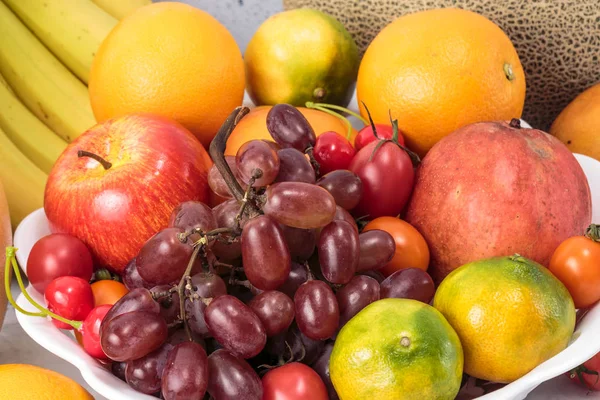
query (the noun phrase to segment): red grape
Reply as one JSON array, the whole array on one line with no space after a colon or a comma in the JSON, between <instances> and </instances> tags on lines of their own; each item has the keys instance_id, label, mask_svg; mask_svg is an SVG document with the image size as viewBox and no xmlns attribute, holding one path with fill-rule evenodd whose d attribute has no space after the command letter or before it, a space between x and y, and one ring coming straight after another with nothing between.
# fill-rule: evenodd
<instances>
[{"instance_id":1,"label":"red grape","mask_svg":"<svg viewBox=\"0 0 600 400\"><path fill-rule=\"evenodd\" d=\"M380 296L380 285L375 279L368 276L361 275L357 275L347 284L339 290L336 294L340 312L340 327L344 326L348 321L364 308L375 301L379 300Z\"/></svg>"},{"instance_id":2,"label":"red grape","mask_svg":"<svg viewBox=\"0 0 600 400\"><path fill-rule=\"evenodd\" d=\"M200 298L186 298L184 305L186 316L190 330L195 334L203 338L207 338L211 336L208 329L205 319L205 311L207 306L204 299Z\"/></svg>"},{"instance_id":3,"label":"red grape","mask_svg":"<svg viewBox=\"0 0 600 400\"><path fill-rule=\"evenodd\" d=\"M301 332L310 338L316 340L324 340L333 336L338 328L340 316L337 300L332 290L325 282L317 280L310 280L299 287L294 297L296 321Z\"/></svg>"},{"instance_id":4,"label":"red grape","mask_svg":"<svg viewBox=\"0 0 600 400\"><path fill-rule=\"evenodd\" d=\"M357 271L363 271L377 269L382 267L388 263L393 257L395 255L396 245L393 237L388 232L381 230L371 230L362 233L359 235L360 249L360 256Z\"/></svg>"},{"instance_id":5,"label":"red grape","mask_svg":"<svg viewBox=\"0 0 600 400\"><path fill-rule=\"evenodd\" d=\"M245 360L236 356L224 349L219 349L212 353L208 358L208 366L209 372L208 393L216 400L262 400L262 384L258 375Z\"/></svg>"},{"instance_id":6,"label":"red grape","mask_svg":"<svg viewBox=\"0 0 600 400\"><path fill-rule=\"evenodd\" d=\"M126 380L125 373L127 363L125 362L113 362L111 365L111 370L112 374L121 380L124 381Z\"/></svg>"},{"instance_id":7,"label":"red grape","mask_svg":"<svg viewBox=\"0 0 600 400\"><path fill-rule=\"evenodd\" d=\"M259 140L252 140L243 144L239 149L236 155L236 164L240 177L244 183L249 184L250 180L257 169L261 171L262 175L256 179L253 185L255 187L260 187L268 185L274 181L278 174L280 165L280 161L276 151L271 148L265 141Z\"/></svg>"},{"instance_id":8,"label":"red grape","mask_svg":"<svg viewBox=\"0 0 600 400\"><path fill-rule=\"evenodd\" d=\"M315 160L317 161L320 167L319 169L321 174L326 174L332 171L347 169L351 162L356 152L351 143L346 138L334 131L329 131L323 133L317 137L313 152Z\"/></svg>"},{"instance_id":9,"label":"red grape","mask_svg":"<svg viewBox=\"0 0 600 400\"><path fill-rule=\"evenodd\" d=\"M243 229L241 237L243 266L247 279L256 287L262 290L270 290L275 289L285 282L289 274L291 261L289 252L282 232L278 224L271 218L263 215L252 219L246 223Z\"/></svg>"},{"instance_id":10,"label":"red grape","mask_svg":"<svg viewBox=\"0 0 600 400\"><path fill-rule=\"evenodd\" d=\"M417 300L429 304L434 296L435 290L434 284L432 279L428 273L418 268L408 268L406 269L398 270L381 282L381 298L405 298Z\"/></svg>"},{"instance_id":11,"label":"red grape","mask_svg":"<svg viewBox=\"0 0 600 400\"><path fill-rule=\"evenodd\" d=\"M364 271L359 271L358 274L361 275L368 276L374 279L379 283L384 282L382 281L386 278L385 277L381 272L374 270L368 270Z\"/></svg>"},{"instance_id":12,"label":"red grape","mask_svg":"<svg viewBox=\"0 0 600 400\"><path fill-rule=\"evenodd\" d=\"M336 212L333 219L335 221L345 221L349 223L353 228L356 232L358 235L359 230L355 220L349 212L338 205L337 207L336 205ZM317 230L317 239L319 238L322 231L322 228Z\"/></svg>"},{"instance_id":13,"label":"red grape","mask_svg":"<svg viewBox=\"0 0 600 400\"><path fill-rule=\"evenodd\" d=\"M280 227L282 231L292 259L303 261L308 259L314 253L317 235L315 229L304 229L291 227L286 225L280 224Z\"/></svg>"},{"instance_id":14,"label":"red grape","mask_svg":"<svg viewBox=\"0 0 600 400\"><path fill-rule=\"evenodd\" d=\"M330 357L333 349L334 343L329 341L325 346L322 352L318 358L311 366L317 373L321 378L327 389L328 395L329 400L339 400L339 396L337 394L333 385L330 376L329 367Z\"/></svg>"},{"instance_id":15,"label":"red grape","mask_svg":"<svg viewBox=\"0 0 600 400\"><path fill-rule=\"evenodd\" d=\"M296 324L292 324L289 330L273 337L269 338L265 350L268 354L279 360L292 360L304 363L309 364L315 361L321 352L325 341L310 339L299 330Z\"/></svg>"},{"instance_id":16,"label":"red grape","mask_svg":"<svg viewBox=\"0 0 600 400\"><path fill-rule=\"evenodd\" d=\"M345 221L333 221L323 228L318 243L318 256L322 274L329 282L337 284L346 284L351 280L355 273L358 265L359 257L359 236L352 226L352 225Z\"/></svg>"},{"instance_id":17,"label":"red grape","mask_svg":"<svg viewBox=\"0 0 600 400\"><path fill-rule=\"evenodd\" d=\"M209 186L214 193L224 198L229 198L233 197L226 183L216 165L213 165L209 171L207 179ZM235 156L225 156L225 160L229 167L233 175L240 184L245 191L246 185L244 185L239 175L236 164L236 160Z\"/></svg>"},{"instance_id":18,"label":"red grape","mask_svg":"<svg viewBox=\"0 0 600 400\"><path fill-rule=\"evenodd\" d=\"M170 351L163 371L161 384L162 388L161 392L164 400L202 399L208 386L208 380L209 376L207 355L203 347L196 343L192 342L185 342L177 345Z\"/></svg>"},{"instance_id":19,"label":"red grape","mask_svg":"<svg viewBox=\"0 0 600 400\"><path fill-rule=\"evenodd\" d=\"M316 185L300 182L280 182L272 185L267 188L266 195L267 199L262 209L265 214L270 216L278 222L292 227L308 229L321 227L326 225L331 222L335 214L335 200L328 191Z\"/></svg>"},{"instance_id":20,"label":"red grape","mask_svg":"<svg viewBox=\"0 0 600 400\"><path fill-rule=\"evenodd\" d=\"M107 320L106 317L101 326L101 341L102 349L109 358L115 361L128 361L140 358L159 348L167 339L168 331L167 326L164 320L159 314L146 311L135 311L122 314Z\"/></svg>"},{"instance_id":21,"label":"red grape","mask_svg":"<svg viewBox=\"0 0 600 400\"><path fill-rule=\"evenodd\" d=\"M171 227L180 228L185 231L196 228L206 232L217 228L217 223L210 207L203 203L195 201L187 201L177 206L173 211L170 218L169 225Z\"/></svg>"},{"instance_id":22,"label":"red grape","mask_svg":"<svg viewBox=\"0 0 600 400\"><path fill-rule=\"evenodd\" d=\"M223 228L232 228L236 226L236 217L240 209L240 205L237 201L232 199L224 202L212 209L217 222L218 227ZM231 243L223 243L217 240L214 244L212 248L213 253L220 259L227 261L235 260L241 256L241 245L239 241ZM223 235L224 240L229 235Z\"/></svg>"},{"instance_id":23,"label":"red grape","mask_svg":"<svg viewBox=\"0 0 600 400\"><path fill-rule=\"evenodd\" d=\"M347 210L351 210L359 203L362 193L362 183L359 177L349 170L335 170L321 177L316 184L327 190L334 198L337 205Z\"/></svg>"},{"instance_id":24,"label":"red grape","mask_svg":"<svg viewBox=\"0 0 600 400\"><path fill-rule=\"evenodd\" d=\"M127 362L125 373L126 382L134 389L145 394L153 394L159 392L161 388L161 379L167 360L169 353L174 347L172 344L164 343L161 347L141 358Z\"/></svg>"},{"instance_id":25,"label":"red grape","mask_svg":"<svg viewBox=\"0 0 600 400\"><path fill-rule=\"evenodd\" d=\"M310 163L306 158L305 154L293 148L285 148L287 149L282 149L277 152L280 160L280 165L279 172L274 182L304 182L314 184L316 179L314 170Z\"/></svg>"},{"instance_id":26,"label":"red grape","mask_svg":"<svg viewBox=\"0 0 600 400\"><path fill-rule=\"evenodd\" d=\"M160 231L152 237L144 244L139 253L136 260L136 266L141 277L150 284L157 285L178 283L184 273L191 256L193 249L190 245L181 241L178 236L184 231L179 228L167 228Z\"/></svg>"},{"instance_id":27,"label":"red grape","mask_svg":"<svg viewBox=\"0 0 600 400\"><path fill-rule=\"evenodd\" d=\"M81 278L72 276L64 276L54 279L46 288L45 293L45 297L49 310L69 320L76 321L83 321L94 307L94 299L92 290L89 282ZM74 327L60 321L53 319L52 321L57 328L70 330Z\"/></svg>"},{"instance_id":28,"label":"red grape","mask_svg":"<svg viewBox=\"0 0 600 400\"><path fill-rule=\"evenodd\" d=\"M222 278L218 275L210 272L201 272L196 274L191 277L192 284L196 293L203 298L214 298L223 295L227 294L227 288L225 283Z\"/></svg>"},{"instance_id":29,"label":"red grape","mask_svg":"<svg viewBox=\"0 0 600 400\"><path fill-rule=\"evenodd\" d=\"M126 294L114 304L104 319L105 322L119 315L135 311L146 311L157 314L160 314L160 305L153 299L152 294L149 290L143 288L139 288L130 291Z\"/></svg>"},{"instance_id":30,"label":"red grape","mask_svg":"<svg viewBox=\"0 0 600 400\"><path fill-rule=\"evenodd\" d=\"M266 118L267 129L275 141L283 148L294 148L302 152L308 148L314 146L316 139L314 131L302 113L294 107L288 104L276 104L269 111Z\"/></svg>"},{"instance_id":31,"label":"red grape","mask_svg":"<svg viewBox=\"0 0 600 400\"><path fill-rule=\"evenodd\" d=\"M112 307L111 305L105 304L106 305L101 305L91 310L83 322L81 330L82 334L82 344L86 352L93 357L98 359L107 360L108 358L102 349L100 337L101 324L105 317Z\"/></svg>"},{"instance_id":32,"label":"red grape","mask_svg":"<svg viewBox=\"0 0 600 400\"><path fill-rule=\"evenodd\" d=\"M288 329L294 319L294 305L292 299L285 294L279 291L272 290L260 293L252 299L248 305L254 312L262 322L268 337L276 335Z\"/></svg>"},{"instance_id":33,"label":"red grape","mask_svg":"<svg viewBox=\"0 0 600 400\"><path fill-rule=\"evenodd\" d=\"M212 336L225 348L234 354L244 358L250 358L259 354L265 346L266 340L266 334L264 326L256 314L246 305L236 298L230 295L225 295L216 298L209 304L204 313L205 321Z\"/></svg>"},{"instance_id":34,"label":"red grape","mask_svg":"<svg viewBox=\"0 0 600 400\"><path fill-rule=\"evenodd\" d=\"M138 288L147 288L149 289L153 286L144 281L140 275L135 262L136 258L135 256L127 265L121 277L122 277L123 282L129 291Z\"/></svg>"},{"instance_id":35,"label":"red grape","mask_svg":"<svg viewBox=\"0 0 600 400\"><path fill-rule=\"evenodd\" d=\"M44 294L47 286L56 278L63 276L74 276L79 277L87 281L91 279L93 272L93 265L91 253L83 242L77 238L68 234L56 233L43 237L35 243L31 249L27 262L27 276L30 282L39 293Z\"/></svg>"},{"instance_id":36,"label":"red grape","mask_svg":"<svg viewBox=\"0 0 600 400\"><path fill-rule=\"evenodd\" d=\"M304 283L308 280L308 272L306 266L292 261L291 265L291 269L287 279L278 289L280 291L286 294L291 298L293 298L298 288Z\"/></svg>"},{"instance_id":37,"label":"red grape","mask_svg":"<svg viewBox=\"0 0 600 400\"><path fill-rule=\"evenodd\" d=\"M168 285L161 285L150 289L151 293L155 296L159 293L166 294L160 298L156 298L156 302L160 305L160 314L165 320L167 324L171 324L177 320L179 316L180 310L179 294L176 292L169 292L172 286Z\"/></svg>"}]
</instances>

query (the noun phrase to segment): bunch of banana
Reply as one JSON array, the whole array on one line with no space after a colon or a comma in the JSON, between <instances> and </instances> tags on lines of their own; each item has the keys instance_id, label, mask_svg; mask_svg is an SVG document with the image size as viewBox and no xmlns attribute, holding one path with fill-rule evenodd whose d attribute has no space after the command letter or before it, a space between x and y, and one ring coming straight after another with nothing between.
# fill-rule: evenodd
<instances>
[{"instance_id":1,"label":"bunch of banana","mask_svg":"<svg viewBox=\"0 0 600 400\"><path fill-rule=\"evenodd\" d=\"M17 225L26 215L43 206L44 189L47 176L56 160L69 143L95 124L86 85L94 55L101 43L118 21L138 8L152 2L145 0L0 0L0 179L6 191L13 225Z\"/></svg>"}]
</instances>

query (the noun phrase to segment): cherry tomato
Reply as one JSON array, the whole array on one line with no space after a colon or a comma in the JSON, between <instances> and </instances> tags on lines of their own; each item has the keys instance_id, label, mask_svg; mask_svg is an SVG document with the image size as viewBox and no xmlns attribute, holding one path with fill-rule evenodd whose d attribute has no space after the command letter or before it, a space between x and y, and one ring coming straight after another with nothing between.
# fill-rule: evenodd
<instances>
[{"instance_id":1,"label":"cherry tomato","mask_svg":"<svg viewBox=\"0 0 600 400\"><path fill-rule=\"evenodd\" d=\"M396 246L396 250L394 256L390 262L383 267L377 270L386 277L401 269L412 268L418 268L426 271L429 264L430 255L427 243L421 234L411 225L405 221L394 217L381 217L373 220L364 227L363 232L378 229L388 232L394 239Z\"/></svg>"},{"instance_id":2,"label":"cherry tomato","mask_svg":"<svg viewBox=\"0 0 600 400\"><path fill-rule=\"evenodd\" d=\"M589 390L596 391L600 391L600 352L593 357L578 367L567 373L567 376L573 381L583 386Z\"/></svg>"},{"instance_id":3,"label":"cherry tomato","mask_svg":"<svg viewBox=\"0 0 600 400\"><path fill-rule=\"evenodd\" d=\"M350 142L338 133L332 131L328 131L318 136L313 149L313 154L315 159L320 165L319 173L322 175L335 170L343 169L347 169L355 155L355 150Z\"/></svg>"},{"instance_id":4,"label":"cherry tomato","mask_svg":"<svg viewBox=\"0 0 600 400\"><path fill-rule=\"evenodd\" d=\"M102 321L113 305L106 304L98 306L91 310L83 322L81 330L82 339L81 343L87 353L93 357L104 360L108 360L108 358L102 349L100 339L100 329Z\"/></svg>"},{"instance_id":5,"label":"cherry tomato","mask_svg":"<svg viewBox=\"0 0 600 400\"><path fill-rule=\"evenodd\" d=\"M93 265L91 253L82 241L70 235L64 234L52 234L41 238L32 248L27 263L27 275L29 280L36 290L41 293L45 293L46 288L53 279L63 276L74 276L79 277L87 281L91 279L93 272Z\"/></svg>"},{"instance_id":6,"label":"cherry tomato","mask_svg":"<svg viewBox=\"0 0 600 400\"><path fill-rule=\"evenodd\" d=\"M415 174L411 159L408 154L395 143L388 141L376 150L379 141L368 144L356 154L348 169L358 175L363 185L363 194L357 206L353 211L354 216L361 217L376 218L382 216L397 216L404 208L413 190Z\"/></svg>"},{"instance_id":7,"label":"cherry tomato","mask_svg":"<svg viewBox=\"0 0 600 400\"><path fill-rule=\"evenodd\" d=\"M65 276L54 279L47 287L45 293L45 297L49 310L67 319L74 321L83 321L94 307L94 300L92 290L90 284L82 278L70 276ZM73 329L71 326L59 321L53 319L52 322L61 329Z\"/></svg>"},{"instance_id":8,"label":"cherry tomato","mask_svg":"<svg viewBox=\"0 0 600 400\"><path fill-rule=\"evenodd\" d=\"M263 395L262 400L328 400L328 396L326 387L319 375L312 369L304 364L294 362L271 370L264 375L262 379L263 387Z\"/></svg>"},{"instance_id":9,"label":"cherry tomato","mask_svg":"<svg viewBox=\"0 0 600 400\"><path fill-rule=\"evenodd\" d=\"M129 292L123 283L117 281L111 280L100 280L91 284L91 288L93 293L94 299L94 306L96 307L107 304L112 305Z\"/></svg>"},{"instance_id":10,"label":"cherry tomato","mask_svg":"<svg viewBox=\"0 0 600 400\"><path fill-rule=\"evenodd\" d=\"M560 244L553 254L549 264L549 269L566 287L569 291L574 301L576 308L588 308L600 299L600 244L593 239L594 232L598 231L598 226L592 225L588 230L587 236L575 236L567 239Z\"/></svg>"},{"instance_id":11,"label":"cherry tomato","mask_svg":"<svg viewBox=\"0 0 600 400\"><path fill-rule=\"evenodd\" d=\"M368 144L376 140L377 139L370 124L368 124L360 130L355 138L354 147L357 152L359 151ZM377 134L380 139L391 139L393 136L393 129L391 125L381 124L375 124ZM406 143L400 131L398 137L398 142L403 145Z\"/></svg>"}]
</instances>

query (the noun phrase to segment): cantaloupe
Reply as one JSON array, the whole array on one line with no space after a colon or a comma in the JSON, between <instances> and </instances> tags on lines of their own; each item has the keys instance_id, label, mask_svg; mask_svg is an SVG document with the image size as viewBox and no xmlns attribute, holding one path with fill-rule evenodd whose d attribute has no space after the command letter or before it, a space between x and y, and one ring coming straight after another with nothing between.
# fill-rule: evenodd
<instances>
[{"instance_id":1,"label":"cantaloupe","mask_svg":"<svg viewBox=\"0 0 600 400\"><path fill-rule=\"evenodd\" d=\"M480 13L495 22L506 32L513 42L526 72L527 94L523 118L537 128L547 131L555 118L565 106L586 88L600 80L600 3L596 0L580 0L574 1L560 0L541 2L517 0L499 1L495 0L283 0L285 8L309 7L319 9L332 15L345 25L363 52L371 41L382 28L398 16L431 8L452 7L464 8Z\"/></svg>"},{"instance_id":2,"label":"cantaloupe","mask_svg":"<svg viewBox=\"0 0 600 400\"><path fill-rule=\"evenodd\" d=\"M4 288L4 278L5 256L5 247L12 245L12 235L10 219L7 201L1 182L0 183L0 330L2 326L6 310L7 300Z\"/></svg>"}]
</instances>

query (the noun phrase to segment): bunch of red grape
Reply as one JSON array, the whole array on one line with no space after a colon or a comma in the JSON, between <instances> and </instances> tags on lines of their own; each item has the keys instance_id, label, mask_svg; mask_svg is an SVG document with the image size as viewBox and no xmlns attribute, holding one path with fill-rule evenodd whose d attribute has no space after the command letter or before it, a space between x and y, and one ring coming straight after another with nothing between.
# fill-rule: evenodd
<instances>
[{"instance_id":1,"label":"bunch of red grape","mask_svg":"<svg viewBox=\"0 0 600 400\"><path fill-rule=\"evenodd\" d=\"M228 199L212 209L200 202L185 202L173 211L169 226L150 238L126 268L122 280L131 291L113 306L103 320L100 331L102 350L113 362L113 372L136 390L167 399L202 399L206 392L216 400L241 399L273 399L279 390L297 391L310 390L307 399L337 399L328 374L329 358L337 332L357 313L371 303L385 297L404 297L429 302L433 294L433 283L425 271L414 269L399 271L385 279L377 270L393 258L396 246L392 235L379 229L361 233L350 211L360 202L363 189L361 179L350 170L336 170L319 177L312 153L316 135L302 114L292 106L281 104L273 107L267 116L267 126L275 142L255 140L243 144L235 157L226 157L214 150L223 144L229 134L220 132L210 149L215 163L208 176L210 186L217 195ZM276 377L283 372L297 376L291 381Z\"/></svg>"}]
</instances>

